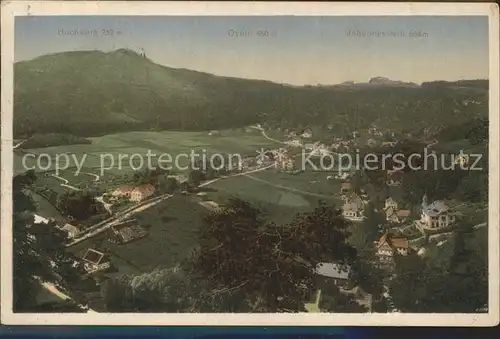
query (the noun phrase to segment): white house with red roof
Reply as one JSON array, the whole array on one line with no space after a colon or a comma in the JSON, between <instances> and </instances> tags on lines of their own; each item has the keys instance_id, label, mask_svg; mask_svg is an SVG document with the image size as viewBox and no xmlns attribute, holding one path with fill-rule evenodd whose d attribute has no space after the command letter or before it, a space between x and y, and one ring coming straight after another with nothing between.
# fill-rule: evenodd
<instances>
[{"instance_id":1,"label":"white house with red roof","mask_svg":"<svg viewBox=\"0 0 500 339\"><path fill-rule=\"evenodd\" d=\"M146 184L135 187L131 192L130 195L130 200L135 202L139 202L144 200L153 195L155 191L155 189L153 185L149 184Z\"/></svg>"},{"instance_id":2,"label":"white house with red roof","mask_svg":"<svg viewBox=\"0 0 500 339\"><path fill-rule=\"evenodd\" d=\"M112 193L113 198L114 197L118 197L123 196L129 197L131 193L134 188L133 186L124 186L116 188Z\"/></svg>"}]
</instances>

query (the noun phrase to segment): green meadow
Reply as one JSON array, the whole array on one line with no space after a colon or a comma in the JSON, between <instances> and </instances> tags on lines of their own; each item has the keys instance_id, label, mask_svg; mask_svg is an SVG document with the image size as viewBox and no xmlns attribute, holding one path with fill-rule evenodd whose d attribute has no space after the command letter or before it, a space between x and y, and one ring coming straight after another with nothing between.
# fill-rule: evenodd
<instances>
[{"instance_id":1,"label":"green meadow","mask_svg":"<svg viewBox=\"0 0 500 339\"><path fill-rule=\"evenodd\" d=\"M93 144L85 145L67 145L25 150L15 152L14 161L14 173L21 173L30 168L34 168L38 172L56 169L57 158L59 157L59 167L76 170L77 164L83 162L83 170L99 174L102 165L106 171L115 173L129 171L140 165L140 156L130 157L134 155L141 155L147 165L147 153L151 154L151 161L153 165L161 154L167 154L174 159L177 155L195 153L201 155L205 154L210 155L216 153L226 155L238 154L242 156L255 156L257 150L275 147L275 143L264 138L258 131L244 132L240 130L221 131L219 135L211 136L208 132L140 131L111 134L99 137L89 138ZM188 165L188 157L178 157L180 167ZM32 155L39 157L43 153L43 157L38 162ZM25 158L25 166L22 158L27 154L32 154ZM169 159L166 155L163 159Z\"/></svg>"}]
</instances>

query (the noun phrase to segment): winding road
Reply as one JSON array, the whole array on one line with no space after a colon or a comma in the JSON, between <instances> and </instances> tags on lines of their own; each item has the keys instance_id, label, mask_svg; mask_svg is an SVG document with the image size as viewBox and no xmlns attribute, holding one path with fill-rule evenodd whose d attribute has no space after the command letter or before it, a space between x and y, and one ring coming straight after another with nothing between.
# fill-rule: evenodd
<instances>
[{"instance_id":1,"label":"winding road","mask_svg":"<svg viewBox=\"0 0 500 339\"><path fill-rule=\"evenodd\" d=\"M69 185L69 180L66 179L59 176L55 174L51 174L51 176L55 178L64 182L65 183L61 183L60 186L69 188L76 191L80 191L82 190L78 188L73 186Z\"/></svg>"},{"instance_id":2,"label":"winding road","mask_svg":"<svg viewBox=\"0 0 500 339\"><path fill-rule=\"evenodd\" d=\"M74 239L65 246L70 247L93 237L107 230L112 226L125 220L137 213L145 210L153 206L174 196L171 194L165 194L144 201L134 206L116 214L116 215L88 228L80 237ZM217 181L233 177L240 176L265 170L272 167L272 165L245 172L237 173L232 175L224 176L207 181L199 185L199 187L205 187Z\"/></svg>"}]
</instances>

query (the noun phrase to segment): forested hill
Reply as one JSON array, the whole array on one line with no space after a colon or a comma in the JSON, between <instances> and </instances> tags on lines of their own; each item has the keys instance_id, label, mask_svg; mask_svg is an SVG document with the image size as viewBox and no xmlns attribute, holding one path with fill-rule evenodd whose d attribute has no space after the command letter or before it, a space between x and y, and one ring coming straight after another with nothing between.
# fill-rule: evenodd
<instances>
[{"instance_id":1,"label":"forested hill","mask_svg":"<svg viewBox=\"0 0 500 339\"><path fill-rule=\"evenodd\" d=\"M147 58L132 51L123 49L111 52L92 51L68 52L42 56L32 60L15 63L14 122L14 131L16 138L37 133L70 133L83 136L103 134L110 132L143 129L203 130L246 126L253 123L264 122L290 127L301 125L331 125L343 129L362 128L373 123L393 128L402 128L410 122L412 128L417 128L463 122L476 115L487 116L488 80L475 80L456 82L438 82L412 86L401 85L398 81L375 82L368 86L312 86L296 87L264 81L222 77L190 70L171 68L156 64Z\"/></svg>"}]
</instances>

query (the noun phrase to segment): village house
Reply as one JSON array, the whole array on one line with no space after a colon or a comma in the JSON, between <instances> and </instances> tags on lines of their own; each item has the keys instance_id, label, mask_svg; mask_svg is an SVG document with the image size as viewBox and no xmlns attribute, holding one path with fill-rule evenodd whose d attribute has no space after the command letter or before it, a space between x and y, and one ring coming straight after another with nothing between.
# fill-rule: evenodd
<instances>
[{"instance_id":1,"label":"village house","mask_svg":"<svg viewBox=\"0 0 500 339\"><path fill-rule=\"evenodd\" d=\"M312 130L310 128L306 128L301 135L302 138L310 138L314 135L312 135Z\"/></svg>"},{"instance_id":2,"label":"village house","mask_svg":"<svg viewBox=\"0 0 500 339\"><path fill-rule=\"evenodd\" d=\"M294 162L292 157L285 151L281 151L277 153L276 154L274 160L274 165L277 170L282 171L292 171L294 168Z\"/></svg>"},{"instance_id":3,"label":"village house","mask_svg":"<svg viewBox=\"0 0 500 339\"><path fill-rule=\"evenodd\" d=\"M302 147L302 142L298 139L291 139L287 141L286 140L285 144L291 147Z\"/></svg>"},{"instance_id":4,"label":"village house","mask_svg":"<svg viewBox=\"0 0 500 339\"><path fill-rule=\"evenodd\" d=\"M35 214L34 215L34 224L47 224L51 221L50 220L39 215Z\"/></svg>"},{"instance_id":5,"label":"village house","mask_svg":"<svg viewBox=\"0 0 500 339\"><path fill-rule=\"evenodd\" d=\"M150 184L145 184L136 187L131 191L130 196L130 200L135 202L139 202L144 200L153 195L155 191L155 187Z\"/></svg>"},{"instance_id":6,"label":"village house","mask_svg":"<svg viewBox=\"0 0 500 339\"><path fill-rule=\"evenodd\" d=\"M364 208L365 204L363 200L357 195L353 195L345 200L344 204L342 208L342 215L347 219L351 221L361 221L365 219L364 212Z\"/></svg>"},{"instance_id":7,"label":"village house","mask_svg":"<svg viewBox=\"0 0 500 339\"><path fill-rule=\"evenodd\" d=\"M242 159L239 163L239 169L243 171L246 170L248 170L253 164L255 160L253 159L255 158L244 158L246 159Z\"/></svg>"},{"instance_id":8,"label":"village house","mask_svg":"<svg viewBox=\"0 0 500 339\"><path fill-rule=\"evenodd\" d=\"M387 231L381 236L379 240L375 241L374 243L376 250L376 254L380 261L384 265L394 265L394 256L399 255L406 256L409 252L409 242L407 237L400 235L396 235Z\"/></svg>"},{"instance_id":9,"label":"village house","mask_svg":"<svg viewBox=\"0 0 500 339\"><path fill-rule=\"evenodd\" d=\"M409 210L394 210L390 208L385 211L386 213L386 220L391 223L401 223L406 221L410 217L411 211Z\"/></svg>"},{"instance_id":10,"label":"village house","mask_svg":"<svg viewBox=\"0 0 500 339\"><path fill-rule=\"evenodd\" d=\"M338 144L340 143L334 142L329 146L329 149L333 151L337 151L337 149L342 145Z\"/></svg>"},{"instance_id":11,"label":"village house","mask_svg":"<svg viewBox=\"0 0 500 339\"><path fill-rule=\"evenodd\" d=\"M311 155L318 156L325 156L330 154L330 152L328 149L328 147L318 142L317 142L311 152Z\"/></svg>"},{"instance_id":12,"label":"village house","mask_svg":"<svg viewBox=\"0 0 500 339\"><path fill-rule=\"evenodd\" d=\"M392 186L400 186L402 182L403 178L403 172L400 170L387 170L386 182L387 186L391 187Z\"/></svg>"},{"instance_id":13,"label":"village house","mask_svg":"<svg viewBox=\"0 0 500 339\"><path fill-rule=\"evenodd\" d=\"M220 206L217 202L210 200L206 200L208 201L202 201L201 200L200 205L211 211L218 211L222 208Z\"/></svg>"},{"instance_id":14,"label":"village house","mask_svg":"<svg viewBox=\"0 0 500 339\"><path fill-rule=\"evenodd\" d=\"M314 270L319 285L325 287L330 284L337 287L340 293L352 296L358 304L367 308L368 312L371 312L372 308L372 296L364 291L358 286L351 289L348 286L351 270L350 266L333 263L319 263ZM314 295L310 303L306 303L305 305L306 311L315 313L321 312L320 305L322 294L322 290L318 289Z\"/></svg>"},{"instance_id":15,"label":"village house","mask_svg":"<svg viewBox=\"0 0 500 339\"><path fill-rule=\"evenodd\" d=\"M371 135L375 135L376 131L377 133L378 131L376 126L373 126L368 129L368 133Z\"/></svg>"},{"instance_id":16,"label":"village house","mask_svg":"<svg viewBox=\"0 0 500 339\"><path fill-rule=\"evenodd\" d=\"M82 259L84 262L84 269L90 274L100 271L103 271L111 268L111 264L109 256L101 252L94 249L89 248L85 254Z\"/></svg>"},{"instance_id":17,"label":"village house","mask_svg":"<svg viewBox=\"0 0 500 339\"><path fill-rule=\"evenodd\" d=\"M352 184L349 182L345 182L341 184L340 193L342 195L346 195L350 193L351 193L352 189Z\"/></svg>"},{"instance_id":18,"label":"village house","mask_svg":"<svg viewBox=\"0 0 500 339\"><path fill-rule=\"evenodd\" d=\"M327 278L326 282L327 281L340 288L346 287L349 279L350 267L334 263L319 263L316 267L314 271L317 275L323 278Z\"/></svg>"},{"instance_id":19,"label":"village house","mask_svg":"<svg viewBox=\"0 0 500 339\"><path fill-rule=\"evenodd\" d=\"M399 205L397 201L391 197L390 197L385 200L385 204L384 209L386 216L386 220L391 223L399 223L403 222L408 219L411 213L411 211L406 209L399 209Z\"/></svg>"},{"instance_id":20,"label":"village house","mask_svg":"<svg viewBox=\"0 0 500 339\"><path fill-rule=\"evenodd\" d=\"M306 143L304 146L305 149L309 151L315 150L319 146L319 142L314 142L316 143Z\"/></svg>"},{"instance_id":21,"label":"village house","mask_svg":"<svg viewBox=\"0 0 500 339\"><path fill-rule=\"evenodd\" d=\"M177 175L168 175L167 178L170 179L175 179L181 190L187 190L187 189L189 185L189 180L188 176L181 174Z\"/></svg>"},{"instance_id":22,"label":"village house","mask_svg":"<svg viewBox=\"0 0 500 339\"><path fill-rule=\"evenodd\" d=\"M342 172L338 174L337 174L333 177L331 176L327 177L327 179L332 178L339 180L345 180L352 176L352 174L347 172Z\"/></svg>"},{"instance_id":23,"label":"village house","mask_svg":"<svg viewBox=\"0 0 500 339\"><path fill-rule=\"evenodd\" d=\"M381 145L383 147L395 147L397 144L397 142L395 141L383 141Z\"/></svg>"},{"instance_id":24,"label":"village house","mask_svg":"<svg viewBox=\"0 0 500 339\"><path fill-rule=\"evenodd\" d=\"M133 219L111 226L111 230L112 234L109 239L111 243L125 244L130 242L136 240L143 238L148 234L147 230L140 226L136 219Z\"/></svg>"},{"instance_id":25,"label":"village house","mask_svg":"<svg viewBox=\"0 0 500 339\"><path fill-rule=\"evenodd\" d=\"M436 201L431 204L428 204L427 195L424 195L422 200L421 209L421 218L416 222L416 226L422 231L438 231L449 228L456 220L456 216L444 202L440 200Z\"/></svg>"},{"instance_id":26,"label":"village house","mask_svg":"<svg viewBox=\"0 0 500 339\"><path fill-rule=\"evenodd\" d=\"M464 154L457 156L455 159L455 163L461 165L467 165L469 162L469 156L465 154Z\"/></svg>"},{"instance_id":27,"label":"village house","mask_svg":"<svg viewBox=\"0 0 500 339\"><path fill-rule=\"evenodd\" d=\"M112 192L112 196L115 197L122 197L120 196L130 197L130 194L134 188L133 186L123 186L116 189Z\"/></svg>"},{"instance_id":28,"label":"village house","mask_svg":"<svg viewBox=\"0 0 500 339\"><path fill-rule=\"evenodd\" d=\"M256 163L259 166L269 165L267 164L272 163L272 160L270 156L265 154L264 154L257 156Z\"/></svg>"},{"instance_id":29,"label":"village house","mask_svg":"<svg viewBox=\"0 0 500 339\"><path fill-rule=\"evenodd\" d=\"M61 230L67 233L68 238L71 239L75 237L80 233L80 229L76 226L67 223L62 227L60 227Z\"/></svg>"}]
</instances>

